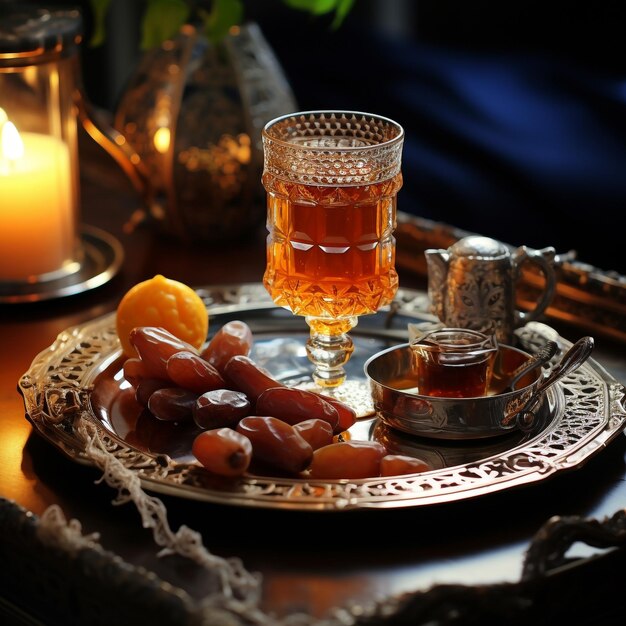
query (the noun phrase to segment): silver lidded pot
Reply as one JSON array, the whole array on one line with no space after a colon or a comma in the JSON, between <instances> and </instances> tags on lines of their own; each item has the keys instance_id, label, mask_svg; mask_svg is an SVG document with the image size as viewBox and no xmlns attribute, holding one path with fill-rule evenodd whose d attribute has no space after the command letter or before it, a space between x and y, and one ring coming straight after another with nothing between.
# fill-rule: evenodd
<instances>
[{"instance_id":1,"label":"silver lidded pot","mask_svg":"<svg viewBox=\"0 0 626 626\"><path fill-rule=\"evenodd\" d=\"M512 252L505 244L487 237L473 235L461 239L446 250L429 248L425 253L428 269L428 290L432 311L446 327L468 328L486 333L494 332L499 343L512 344L515 329L540 316L550 304L554 295L556 280L554 268L555 249L551 247L536 251L523 245ZM516 285L522 265L527 262L536 264L545 278L545 284L535 308L527 313L516 309Z\"/></svg>"}]
</instances>

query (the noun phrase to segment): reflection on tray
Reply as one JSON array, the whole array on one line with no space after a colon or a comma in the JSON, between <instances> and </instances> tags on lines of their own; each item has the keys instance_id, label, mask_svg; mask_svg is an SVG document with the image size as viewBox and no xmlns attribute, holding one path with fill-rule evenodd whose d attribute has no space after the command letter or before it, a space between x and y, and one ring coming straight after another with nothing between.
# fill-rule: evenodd
<instances>
[{"instance_id":1,"label":"reflection on tray","mask_svg":"<svg viewBox=\"0 0 626 626\"><path fill-rule=\"evenodd\" d=\"M371 437L384 445L390 454L408 455L423 460L434 469L441 469L475 462L507 451L522 443L527 437L519 431L496 438L489 439L487 443L483 440L470 441L466 440L445 442L423 438L403 433L388 426L379 420L374 420L371 426Z\"/></svg>"}]
</instances>

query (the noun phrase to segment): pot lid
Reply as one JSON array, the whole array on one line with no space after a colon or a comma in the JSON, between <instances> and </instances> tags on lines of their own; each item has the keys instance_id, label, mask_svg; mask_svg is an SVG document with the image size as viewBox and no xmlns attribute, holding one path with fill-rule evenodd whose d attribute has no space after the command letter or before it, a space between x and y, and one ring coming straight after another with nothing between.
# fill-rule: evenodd
<instances>
[{"instance_id":1,"label":"pot lid","mask_svg":"<svg viewBox=\"0 0 626 626\"><path fill-rule=\"evenodd\" d=\"M472 235L461 239L452 245L449 250L451 256L456 257L476 258L492 260L504 258L510 256L510 252L504 243L488 237Z\"/></svg>"},{"instance_id":2,"label":"pot lid","mask_svg":"<svg viewBox=\"0 0 626 626\"><path fill-rule=\"evenodd\" d=\"M0 67L4 67L36 62L38 57L48 57L51 53L56 55L74 47L82 39L82 18L79 10L62 10L48 9L20 3L0 7Z\"/></svg>"}]
</instances>

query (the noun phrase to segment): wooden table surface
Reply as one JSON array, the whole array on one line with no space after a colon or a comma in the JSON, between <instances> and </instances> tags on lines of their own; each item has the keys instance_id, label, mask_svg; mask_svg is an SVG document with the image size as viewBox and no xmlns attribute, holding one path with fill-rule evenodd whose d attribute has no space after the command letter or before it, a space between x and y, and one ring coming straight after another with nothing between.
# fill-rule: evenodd
<instances>
[{"instance_id":1,"label":"wooden table surface","mask_svg":"<svg viewBox=\"0 0 626 626\"><path fill-rule=\"evenodd\" d=\"M173 528L183 523L201 532L206 546L217 555L240 557L247 569L263 575L263 607L282 615L298 610L320 617L336 606L362 604L382 596L423 591L442 584L482 585L518 583L526 549L537 531L551 516L579 516L601 520L626 507L626 437L620 436L581 468L536 484L454 503L409 509L320 514L284 511L252 510L162 496ZM102 545L132 563L156 571L159 576L200 596L206 581L165 558L156 558L157 550L132 505L113 506L114 490L96 482L100 472L72 463L36 434L25 417L23 401L15 386L36 354L51 344L62 330L114 310L122 294L137 282L158 273L198 286L261 281L265 260L264 235L239 245L189 247L163 237L144 225L129 233L122 228L139 203L131 187L106 154L91 146L90 157L81 161L83 221L108 231L122 242L126 256L122 270L111 282L95 290L67 298L29 305L0 306L0 336L3 353L0 364L0 495L39 516L52 504L59 504L67 517L79 519L85 533L99 532ZM533 617L560 615L584 615L586 610L619 613L622 599L611 576L590 577L585 572L586 585L579 588L568 577L569 590L561 597L540 595ZM600 338L593 357L620 381L626 383L624 347ZM623 550L614 555L579 560L574 572L615 565ZM423 287L423 279L400 269L401 285ZM466 623L479 616L485 605L476 604ZM564 329L572 341L577 329Z\"/></svg>"}]
</instances>

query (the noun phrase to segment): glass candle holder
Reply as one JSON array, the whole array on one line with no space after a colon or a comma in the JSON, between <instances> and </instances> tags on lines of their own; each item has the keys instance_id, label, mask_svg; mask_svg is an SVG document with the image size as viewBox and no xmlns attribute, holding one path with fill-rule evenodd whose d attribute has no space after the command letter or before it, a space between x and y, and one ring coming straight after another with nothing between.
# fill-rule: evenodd
<instances>
[{"instance_id":1,"label":"glass candle holder","mask_svg":"<svg viewBox=\"0 0 626 626\"><path fill-rule=\"evenodd\" d=\"M79 187L77 156L77 121L74 99L75 95L81 20L76 10L52 12L40 9L17 7L0 24L0 285L46 282L80 270L82 254L78 231Z\"/></svg>"}]
</instances>

